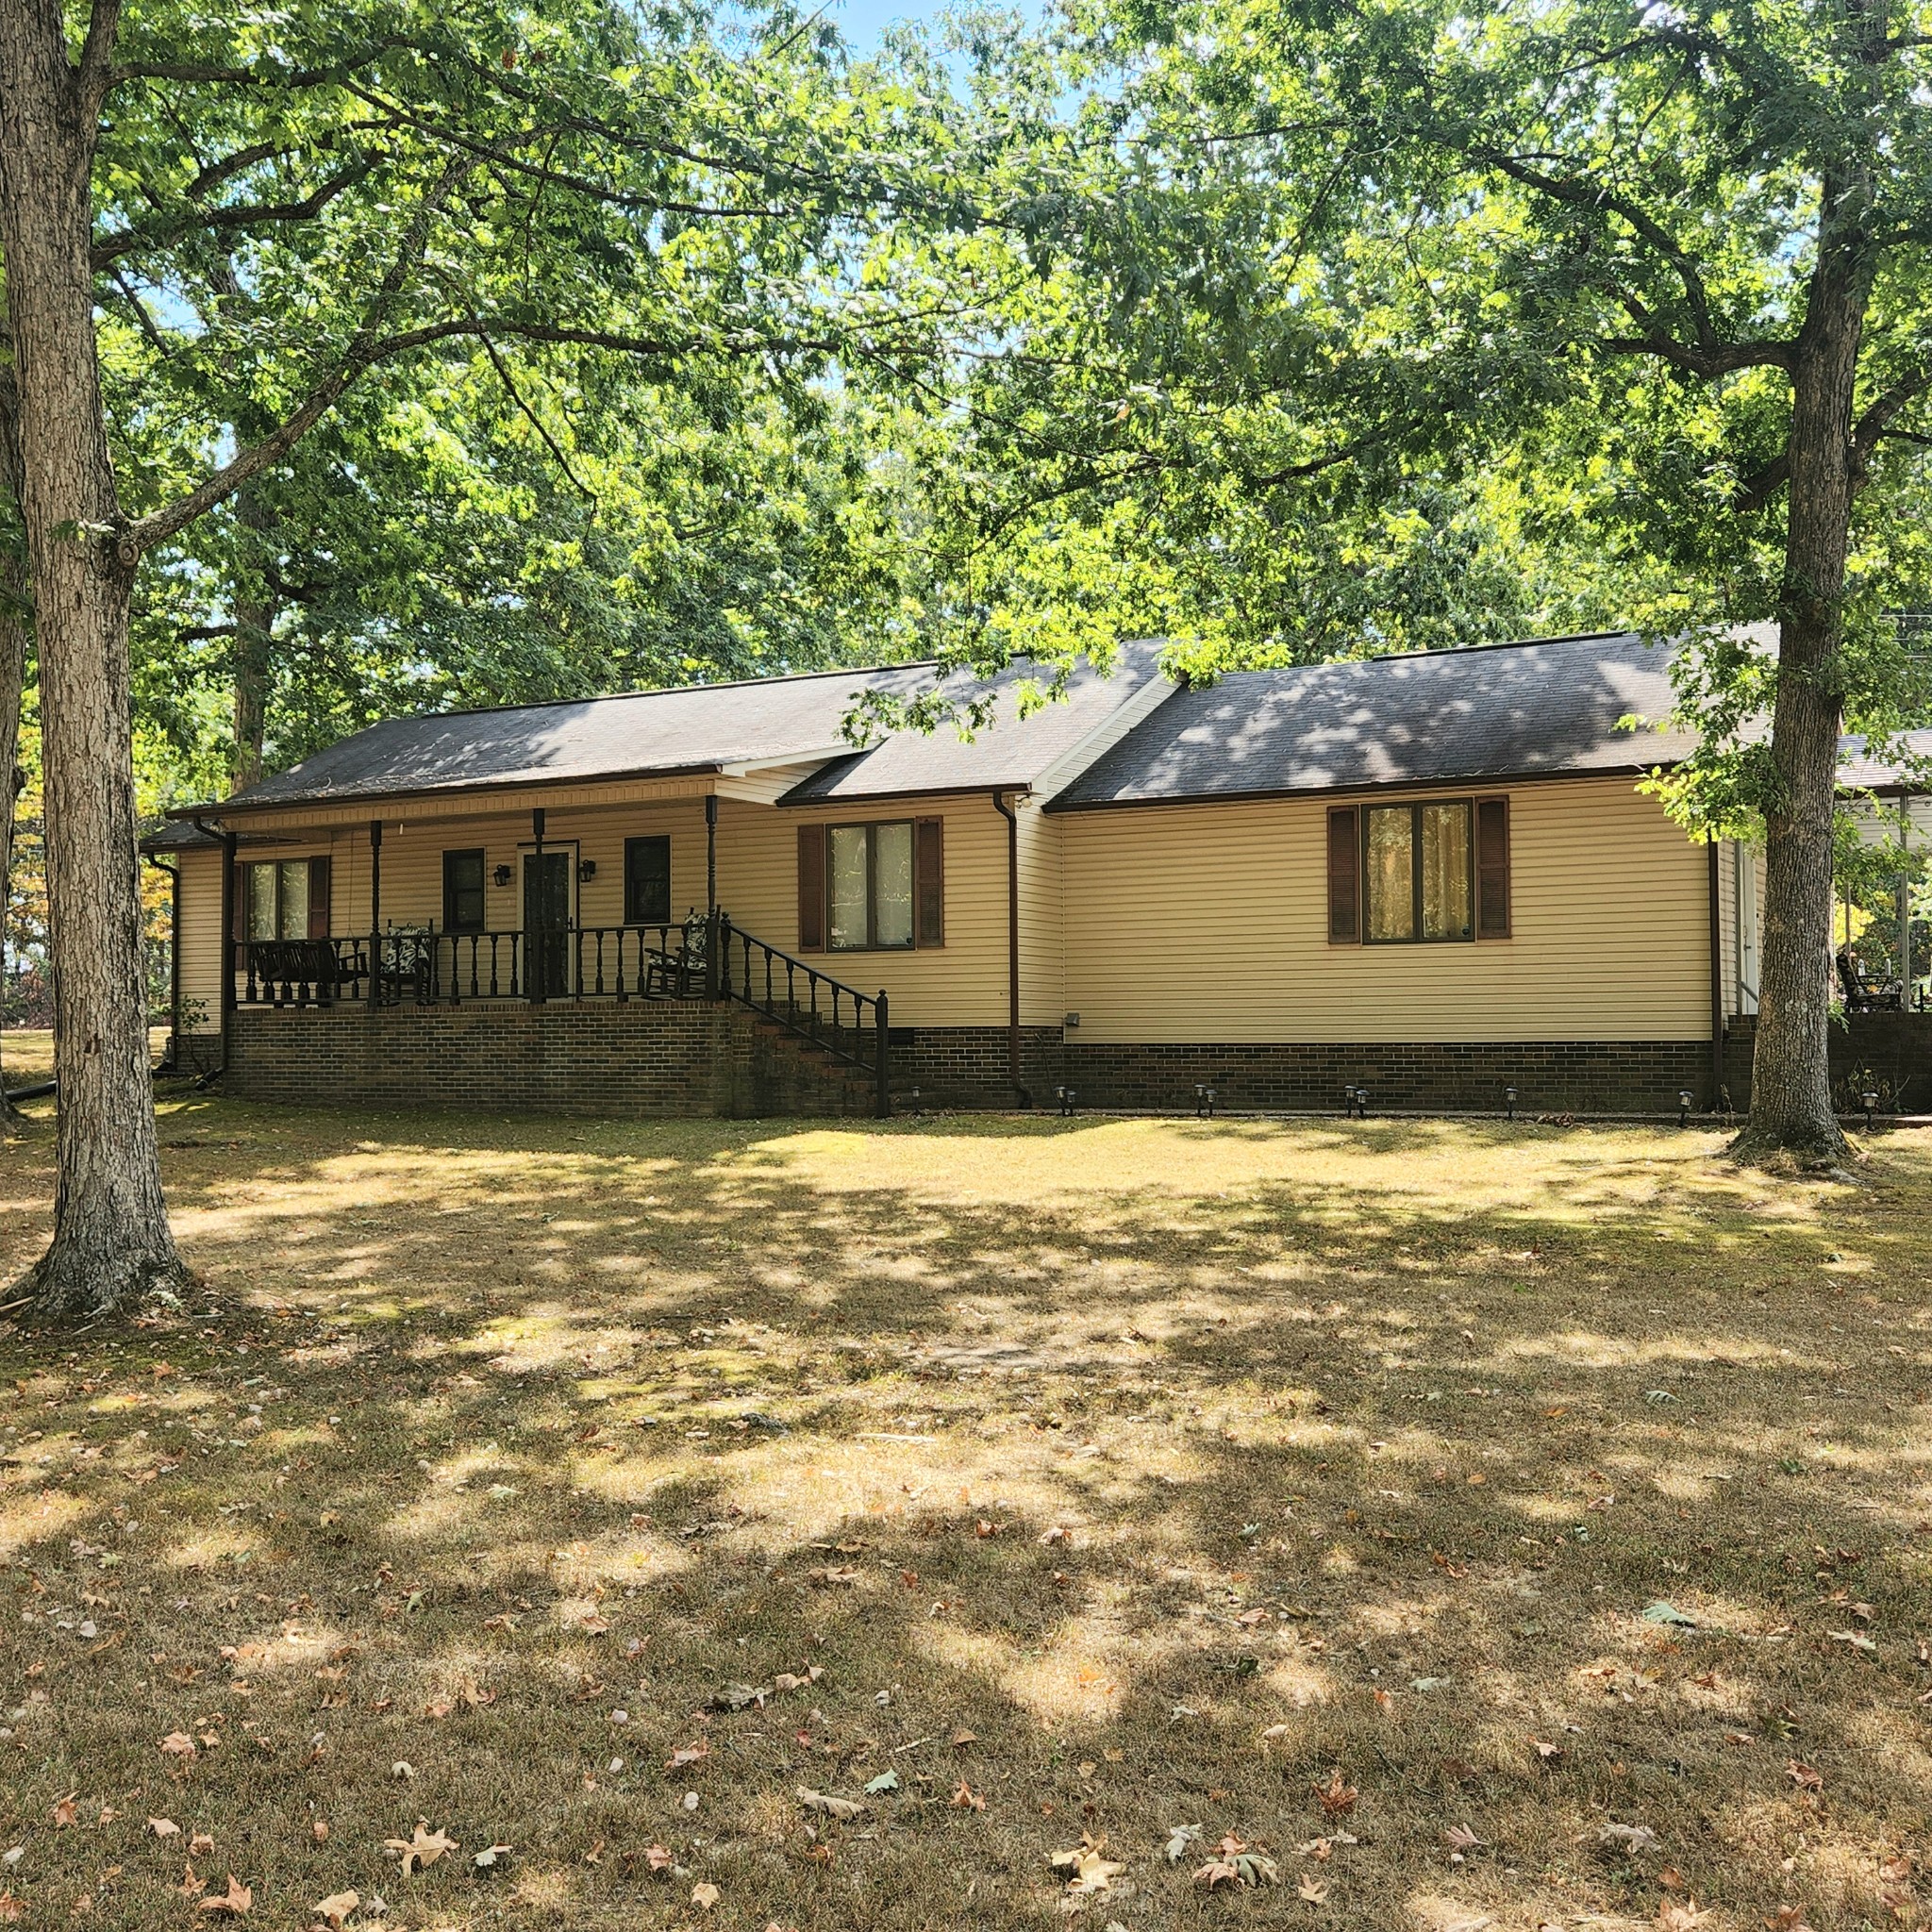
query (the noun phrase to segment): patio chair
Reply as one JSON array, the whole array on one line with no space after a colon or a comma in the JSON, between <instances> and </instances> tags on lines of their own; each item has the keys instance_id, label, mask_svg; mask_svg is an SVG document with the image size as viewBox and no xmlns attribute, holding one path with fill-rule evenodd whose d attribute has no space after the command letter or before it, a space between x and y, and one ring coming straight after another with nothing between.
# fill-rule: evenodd
<instances>
[{"instance_id":1,"label":"patio chair","mask_svg":"<svg viewBox=\"0 0 1932 1932\"><path fill-rule=\"evenodd\" d=\"M1904 1010L1903 984L1897 979L1883 979L1867 974L1855 953L1846 947L1837 954L1837 963L1847 1012L1854 1013Z\"/></svg>"},{"instance_id":2,"label":"patio chair","mask_svg":"<svg viewBox=\"0 0 1932 1932\"><path fill-rule=\"evenodd\" d=\"M709 920L692 909L683 924L681 940L674 948L651 949L646 955L645 996L688 999L702 996L706 987Z\"/></svg>"}]
</instances>

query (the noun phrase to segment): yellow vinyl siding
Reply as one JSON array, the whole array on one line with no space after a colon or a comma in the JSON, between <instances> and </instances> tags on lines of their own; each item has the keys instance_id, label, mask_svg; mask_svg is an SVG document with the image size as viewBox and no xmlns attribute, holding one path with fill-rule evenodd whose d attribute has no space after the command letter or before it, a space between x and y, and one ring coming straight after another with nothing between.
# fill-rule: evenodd
<instances>
[{"instance_id":1,"label":"yellow vinyl siding","mask_svg":"<svg viewBox=\"0 0 1932 1932\"><path fill-rule=\"evenodd\" d=\"M218 849L203 848L183 849L178 855L179 977L184 1033L217 1034L221 1031L221 891L222 855Z\"/></svg>"},{"instance_id":2,"label":"yellow vinyl siding","mask_svg":"<svg viewBox=\"0 0 1932 1932\"><path fill-rule=\"evenodd\" d=\"M1078 1042L1470 1041L1522 1040L1689 1040L1708 1037L1707 858L1627 778L1511 786L1512 939L1433 945L1341 946L1326 941L1325 797L1071 813L1062 818L1067 1007L1081 1013Z\"/></svg>"}]
</instances>

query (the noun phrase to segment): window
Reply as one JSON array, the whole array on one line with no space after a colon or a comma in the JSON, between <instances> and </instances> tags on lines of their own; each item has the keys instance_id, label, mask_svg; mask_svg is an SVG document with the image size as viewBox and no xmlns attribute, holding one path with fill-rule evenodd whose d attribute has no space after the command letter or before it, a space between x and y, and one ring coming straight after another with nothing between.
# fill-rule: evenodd
<instances>
[{"instance_id":1,"label":"window","mask_svg":"<svg viewBox=\"0 0 1932 1932\"><path fill-rule=\"evenodd\" d=\"M631 924L668 924L671 919L671 878L670 838L662 835L627 839L625 850L625 922Z\"/></svg>"},{"instance_id":2,"label":"window","mask_svg":"<svg viewBox=\"0 0 1932 1932\"><path fill-rule=\"evenodd\" d=\"M485 877L485 852L481 848L443 852L442 857L444 930L455 932L483 931L486 924L484 881Z\"/></svg>"},{"instance_id":3,"label":"window","mask_svg":"<svg viewBox=\"0 0 1932 1932\"><path fill-rule=\"evenodd\" d=\"M908 820L895 823L829 827L827 849L829 945L833 951L910 947L913 936L913 825Z\"/></svg>"},{"instance_id":4,"label":"window","mask_svg":"<svg viewBox=\"0 0 1932 1932\"><path fill-rule=\"evenodd\" d=\"M250 941L327 937L330 859L318 858L246 863L237 867L240 900L236 920L243 937Z\"/></svg>"},{"instance_id":5,"label":"window","mask_svg":"<svg viewBox=\"0 0 1932 1932\"><path fill-rule=\"evenodd\" d=\"M799 827L799 943L804 950L882 950L943 945L942 822L936 818L849 825Z\"/></svg>"},{"instance_id":6,"label":"window","mask_svg":"<svg viewBox=\"0 0 1932 1932\"><path fill-rule=\"evenodd\" d=\"M1500 798L1335 808L1328 814L1328 900L1330 942L1414 943L1507 938L1510 932L1507 801Z\"/></svg>"}]
</instances>

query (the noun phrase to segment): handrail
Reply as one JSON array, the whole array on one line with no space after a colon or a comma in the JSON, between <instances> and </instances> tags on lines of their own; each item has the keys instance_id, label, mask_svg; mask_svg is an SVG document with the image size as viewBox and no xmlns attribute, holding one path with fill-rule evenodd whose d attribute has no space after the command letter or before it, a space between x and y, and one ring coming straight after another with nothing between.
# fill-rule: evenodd
<instances>
[{"instance_id":1,"label":"handrail","mask_svg":"<svg viewBox=\"0 0 1932 1932\"><path fill-rule=\"evenodd\" d=\"M736 927L723 913L718 914L719 994L740 1003L874 1076L875 1115L890 1118L889 1000L884 991L869 995L833 977L816 966ZM849 1004L850 1024L842 1016ZM822 990L829 1003L821 1007Z\"/></svg>"}]
</instances>

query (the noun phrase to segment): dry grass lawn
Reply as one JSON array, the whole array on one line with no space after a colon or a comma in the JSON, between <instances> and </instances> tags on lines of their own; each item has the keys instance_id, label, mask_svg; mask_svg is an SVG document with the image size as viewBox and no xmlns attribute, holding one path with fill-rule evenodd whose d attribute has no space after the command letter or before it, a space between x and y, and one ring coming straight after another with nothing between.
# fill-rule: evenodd
<instances>
[{"instance_id":1,"label":"dry grass lawn","mask_svg":"<svg viewBox=\"0 0 1932 1932\"><path fill-rule=\"evenodd\" d=\"M1932 1135L1879 1140L1866 1188L1770 1182L1725 1168L1708 1134L1469 1125L1018 1120L643 1125L291 1113L197 1099L167 1104L161 1127L178 1228L206 1291L177 1315L117 1334L0 1338L0 1918L93 1931L237 1923L208 1904L252 1895L243 1926L437 1927L762 1927L1163 1926L1847 1928L1920 1923L1931 1800ZM0 1145L0 1273L10 1280L45 1238L52 1139L42 1105L29 1139ZM457 1847L406 1874L416 1827ZM1087 1881L1048 1862L1088 1840ZM806 1806L801 1789L864 1807L847 1817Z\"/></svg>"}]
</instances>

